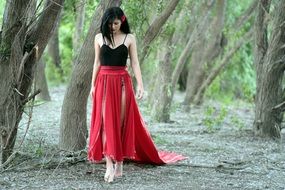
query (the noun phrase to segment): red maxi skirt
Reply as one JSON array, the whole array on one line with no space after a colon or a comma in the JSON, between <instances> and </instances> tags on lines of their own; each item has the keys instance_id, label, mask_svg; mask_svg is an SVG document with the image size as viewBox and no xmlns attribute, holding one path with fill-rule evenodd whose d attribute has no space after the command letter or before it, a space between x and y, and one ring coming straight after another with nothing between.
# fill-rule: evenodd
<instances>
[{"instance_id":1,"label":"red maxi skirt","mask_svg":"<svg viewBox=\"0 0 285 190\"><path fill-rule=\"evenodd\" d=\"M131 78L126 69L126 67L114 66L100 66L100 67L95 84L95 90L93 97L91 121L88 151L88 160L92 162L100 162L104 156L108 156L117 161L122 161L125 159L131 160L142 163L146 163L158 165L169 163L173 163L186 158L184 156L173 153L157 150L142 118L136 102ZM123 121L121 121L122 101L122 94L125 93L125 104L124 108L125 114Z\"/></svg>"}]
</instances>

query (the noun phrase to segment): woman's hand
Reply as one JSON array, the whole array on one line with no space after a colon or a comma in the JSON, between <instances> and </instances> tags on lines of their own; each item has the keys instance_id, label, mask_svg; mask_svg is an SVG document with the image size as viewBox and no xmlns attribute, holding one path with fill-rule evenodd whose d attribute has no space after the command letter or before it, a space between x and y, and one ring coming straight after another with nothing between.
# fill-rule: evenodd
<instances>
[{"instance_id":1,"label":"woman's hand","mask_svg":"<svg viewBox=\"0 0 285 190\"><path fill-rule=\"evenodd\" d=\"M136 98L140 99L138 100L142 99L144 92L143 85L138 85L137 87Z\"/></svg>"}]
</instances>

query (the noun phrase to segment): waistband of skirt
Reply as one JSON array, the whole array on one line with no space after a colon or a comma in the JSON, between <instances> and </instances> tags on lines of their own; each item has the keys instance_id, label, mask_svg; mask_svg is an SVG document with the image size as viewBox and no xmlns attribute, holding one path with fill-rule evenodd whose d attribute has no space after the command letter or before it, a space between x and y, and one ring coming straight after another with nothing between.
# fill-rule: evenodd
<instances>
[{"instance_id":1,"label":"waistband of skirt","mask_svg":"<svg viewBox=\"0 0 285 190\"><path fill-rule=\"evenodd\" d=\"M126 74L128 73L126 69L128 67L124 66L100 66L100 68L99 73L102 74Z\"/></svg>"},{"instance_id":2,"label":"waistband of skirt","mask_svg":"<svg viewBox=\"0 0 285 190\"><path fill-rule=\"evenodd\" d=\"M125 66L100 66L100 69L103 70L126 70L127 67Z\"/></svg>"}]
</instances>

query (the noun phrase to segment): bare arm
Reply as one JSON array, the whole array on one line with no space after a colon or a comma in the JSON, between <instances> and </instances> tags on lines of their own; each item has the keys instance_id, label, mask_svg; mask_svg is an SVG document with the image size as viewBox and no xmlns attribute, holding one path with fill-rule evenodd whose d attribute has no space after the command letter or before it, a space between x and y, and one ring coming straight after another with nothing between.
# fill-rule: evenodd
<instances>
[{"instance_id":1,"label":"bare arm","mask_svg":"<svg viewBox=\"0 0 285 190\"><path fill-rule=\"evenodd\" d=\"M95 83L96 79L100 64L99 56L100 54L100 46L98 40L99 42L99 38L101 34L97 34L95 37L94 44L95 52L95 56L93 68L92 78L91 87L91 92L90 92L92 96L93 96L95 85Z\"/></svg>"},{"instance_id":2,"label":"bare arm","mask_svg":"<svg viewBox=\"0 0 285 190\"><path fill-rule=\"evenodd\" d=\"M142 78L141 71L138 59L137 51L136 40L134 35L130 34L129 36L130 38L130 42L129 49L131 65L132 68L137 82L137 95L138 99L141 99L144 91Z\"/></svg>"}]
</instances>

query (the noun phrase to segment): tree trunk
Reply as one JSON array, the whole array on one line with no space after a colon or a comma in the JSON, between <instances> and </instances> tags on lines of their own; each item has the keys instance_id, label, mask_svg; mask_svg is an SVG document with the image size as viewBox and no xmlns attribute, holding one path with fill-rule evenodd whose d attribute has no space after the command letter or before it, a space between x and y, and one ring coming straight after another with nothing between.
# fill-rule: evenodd
<instances>
[{"instance_id":1,"label":"tree trunk","mask_svg":"<svg viewBox=\"0 0 285 190\"><path fill-rule=\"evenodd\" d=\"M206 74L213 64L213 60L219 55L223 48L221 41L223 36L222 32L224 27L224 17L225 13L226 1L224 0L216 0L216 6L215 13L216 15L211 24L208 31L204 33L200 39L200 41L195 44L195 51L193 51L191 62L191 66L188 73L186 92L185 98L183 104L188 106L186 108L192 103L197 92L199 88L202 84L205 78ZM207 37L207 32L208 32L210 37ZM206 45L206 41L208 41L207 43Z\"/></svg>"},{"instance_id":2,"label":"tree trunk","mask_svg":"<svg viewBox=\"0 0 285 190\"><path fill-rule=\"evenodd\" d=\"M223 58L218 66L212 70L199 88L195 96L194 100L194 104L200 104L202 101L205 91L219 74L223 71L223 68L230 63L231 56L232 57L235 53L235 52L239 50L239 49L244 43L249 42L250 38L251 39L253 31L251 30L245 34L244 37L239 40L227 53Z\"/></svg>"},{"instance_id":3,"label":"tree trunk","mask_svg":"<svg viewBox=\"0 0 285 190\"><path fill-rule=\"evenodd\" d=\"M160 61L158 68L159 74L157 74L156 83L153 94L154 99L153 99L151 116L156 120L160 122L169 122L170 120L171 95L171 77L170 77L172 73L171 64L171 57L173 50L172 46L173 42L173 38L174 30L173 30L170 35L166 45L164 59Z\"/></svg>"},{"instance_id":4,"label":"tree trunk","mask_svg":"<svg viewBox=\"0 0 285 190\"><path fill-rule=\"evenodd\" d=\"M121 3L121 1L115 0L111 0L105 1L101 0L95 11L93 16L91 25L86 38L74 65L71 77L71 79L66 91L62 107L60 126L60 133L59 144L60 148L66 150L71 151L75 151L84 149L86 145L86 140L88 135L87 130L86 115L86 111L87 101L90 90L92 74L92 70L94 61L94 40L95 34L99 32L100 22L104 12L108 8L114 6L119 6Z\"/></svg>"},{"instance_id":5,"label":"tree trunk","mask_svg":"<svg viewBox=\"0 0 285 190\"><path fill-rule=\"evenodd\" d=\"M59 45L59 21L58 23L50 40L49 39L48 48L48 53L50 56L54 65L55 65L59 72L60 76L63 76L63 70L61 66L61 61Z\"/></svg>"},{"instance_id":6,"label":"tree trunk","mask_svg":"<svg viewBox=\"0 0 285 190\"><path fill-rule=\"evenodd\" d=\"M222 72L224 67L231 61L229 61L231 58L235 53L244 43L248 42L247 40L251 39L251 38L253 31L251 28L244 36L244 37L238 40L233 47L231 47L229 51L224 55L220 63L217 67L211 69L211 70L202 84L195 95L193 103L197 105L202 103L204 94L206 90L217 76L218 76L220 72ZM237 29L240 29L246 21L247 22L252 16L252 14L257 6L258 1L256 0L252 2L252 3L244 12L244 13L240 15L232 26L232 31L229 31L230 34L234 34L234 33L238 32Z\"/></svg>"},{"instance_id":7,"label":"tree trunk","mask_svg":"<svg viewBox=\"0 0 285 190\"><path fill-rule=\"evenodd\" d=\"M142 50L139 55L139 63L142 65L145 58L147 54L151 43L155 38L164 24L165 24L167 20L176 7L179 2L179 0L171 0L165 9L152 23L149 27L145 34L145 36L143 40L142 46L141 48Z\"/></svg>"},{"instance_id":8,"label":"tree trunk","mask_svg":"<svg viewBox=\"0 0 285 190\"><path fill-rule=\"evenodd\" d=\"M45 65L46 65L43 59L44 58L41 58L38 63L36 67L35 85L36 88L34 89L40 89L41 92L35 97L39 100L50 101L51 99L49 92L48 87L47 81L45 73Z\"/></svg>"},{"instance_id":9,"label":"tree trunk","mask_svg":"<svg viewBox=\"0 0 285 190\"><path fill-rule=\"evenodd\" d=\"M1 46L0 67L0 117L1 151L1 162L4 163L9 157L12 154L17 134L18 125L22 115L25 104L34 98L35 94L29 96L30 91L35 72L34 68L35 64L41 56L46 46L56 22L64 0L47 1L47 2L43 10L45 10L37 22L32 24L28 22L30 20L28 16L33 9L34 3L30 0L17 1L15 0L11 0L6 2L4 17L3 21L0 48Z\"/></svg>"},{"instance_id":10,"label":"tree trunk","mask_svg":"<svg viewBox=\"0 0 285 190\"><path fill-rule=\"evenodd\" d=\"M277 105L283 102L283 94L282 83L285 66L285 56L284 58L285 51L284 47L285 41L285 27L284 23L285 17L285 1L278 1L272 19L273 20L271 37L268 45L267 42L267 28L266 17L268 13L271 2L263 0L259 2L255 25L255 58L257 81L255 105L255 111L254 130L256 135L265 137L280 138L280 134L283 110L276 109L272 109Z\"/></svg>"},{"instance_id":11,"label":"tree trunk","mask_svg":"<svg viewBox=\"0 0 285 190\"><path fill-rule=\"evenodd\" d=\"M179 57L178 61L173 72L172 77L172 81L171 88L174 93L175 87L179 79L179 77L183 69L186 62L192 51L193 46L198 40L201 37L202 33L201 31L205 31L208 26L207 23L207 21L211 11L210 11L214 1L212 1L212 3L208 5L209 4L203 4L200 12L201 12L201 20L198 20L197 23L193 23L195 24L195 26L189 40L186 45L183 51Z\"/></svg>"},{"instance_id":12,"label":"tree trunk","mask_svg":"<svg viewBox=\"0 0 285 190\"><path fill-rule=\"evenodd\" d=\"M185 64L183 70L182 69L181 73L179 77L178 84L178 90L180 91L184 91L186 90L187 82L188 70L189 70L187 66L189 65ZM190 60L185 61L187 62Z\"/></svg>"},{"instance_id":13,"label":"tree trunk","mask_svg":"<svg viewBox=\"0 0 285 190\"><path fill-rule=\"evenodd\" d=\"M186 85L186 93L183 104L185 105L189 105L193 100L194 96L195 95L203 80L204 75L205 71L206 68L205 68L203 60L202 61L205 52L205 48L206 44L204 33L203 35L198 42L196 42L193 46L193 52L191 58L191 65L188 70L188 73Z\"/></svg>"},{"instance_id":14,"label":"tree trunk","mask_svg":"<svg viewBox=\"0 0 285 190\"><path fill-rule=\"evenodd\" d=\"M72 39L73 45L73 63L75 63L76 57L79 52L80 46L82 39L83 28L84 24L85 14L86 0L79 0L75 2L75 9L76 19L75 26L75 30L73 34L73 41Z\"/></svg>"}]
</instances>

